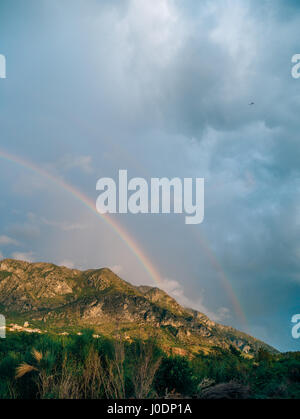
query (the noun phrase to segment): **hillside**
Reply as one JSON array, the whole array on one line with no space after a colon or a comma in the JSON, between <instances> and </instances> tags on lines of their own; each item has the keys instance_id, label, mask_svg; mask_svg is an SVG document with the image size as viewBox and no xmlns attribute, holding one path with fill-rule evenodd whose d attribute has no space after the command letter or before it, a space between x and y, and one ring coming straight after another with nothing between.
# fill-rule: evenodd
<instances>
[{"instance_id":1,"label":"hillside","mask_svg":"<svg viewBox=\"0 0 300 419\"><path fill-rule=\"evenodd\" d=\"M215 346L229 348L231 344L245 353L255 353L260 347L275 352L273 348L254 338L232 328L215 323L202 313L183 307L161 289L144 286L134 286L120 278L107 268L82 271L58 266L48 263L30 263L7 259L0 262L0 312L6 316L8 325L12 323L20 325L27 323L43 332L67 333L81 330L82 328L91 327L98 333L111 336L118 332L127 340L137 337L146 338L154 333L160 345L165 351L183 355L200 351L207 353Z\"/></svg>"}]
</instances>

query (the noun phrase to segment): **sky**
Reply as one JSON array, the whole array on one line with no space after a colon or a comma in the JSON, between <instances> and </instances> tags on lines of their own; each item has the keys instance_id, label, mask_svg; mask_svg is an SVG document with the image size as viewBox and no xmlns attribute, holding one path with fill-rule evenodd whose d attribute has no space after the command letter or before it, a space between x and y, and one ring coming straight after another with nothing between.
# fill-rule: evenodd
<instances>
[{"instance_id":1,"label":"sky","mask_svg":"<svg viewBox=\"0 0 300 419\"><path fill-rule=\"evenodd\" d=\"M299 134L300 80L291 76L292 56L300 52L300 6L298 1L286 0L154 0L148 1L130 0L0 0L0 53L6 56L7 78L0 81L0 256L31 261L45 261L81 269L109 267L124 279L134 284L146 284L162 288L184 305L203 312L216 321L238 328L284 351L299 350L300 340L291 338L292 316L300 312L300 147ZM129 178L137 176L149 180L153 177L205 178L205 219L201 225L185 225L183 215L120 214L111 216L113 221L127 231L158 273L159 283L155 282L139 258L112 227L61 184L68 184L96 203L96 182L101 177L117 178L119 169L127 169ZM14 156L8 160L4 153Z\"/></svg>"}]
</instances>

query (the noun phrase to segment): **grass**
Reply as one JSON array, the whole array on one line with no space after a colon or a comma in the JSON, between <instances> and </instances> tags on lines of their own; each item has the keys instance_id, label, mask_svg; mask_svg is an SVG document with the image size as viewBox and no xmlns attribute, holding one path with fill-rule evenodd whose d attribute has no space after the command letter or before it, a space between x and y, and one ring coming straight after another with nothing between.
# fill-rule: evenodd
<instances>
[{"instance_id":1,"label":"grass","mask_svg":"<svg viewBox=\"0 0 300 419\"><path fill-rule=\"evenodd\" d=\"M130 342L124 339L124 330L120 329L115 332L114 338L108 338L101 334L98 340L93 338L94 330L82 330L80 336L74 333L67 336L60 336L56 333L32 334L8 332L7 339L0 340L0 398L123 398L171 397L225 398L300 398L300 353L274 354L261 349L255 357L248 358L234 348L228 350L217 348L210 348L210 352L203 350L190 357L174 356L163 351L159 344L159 334L152 334L152 339L144 340L141 336L133 338Z\"/></svg>"}]
</instances>

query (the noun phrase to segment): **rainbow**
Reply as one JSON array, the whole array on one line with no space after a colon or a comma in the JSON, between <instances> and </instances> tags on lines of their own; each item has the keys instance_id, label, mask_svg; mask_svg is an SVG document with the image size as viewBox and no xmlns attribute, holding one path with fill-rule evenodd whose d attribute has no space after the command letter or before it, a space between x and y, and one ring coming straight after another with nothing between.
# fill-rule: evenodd
<instances>
[{"instance_id":1,"label":"rainbow","mask_svg":"<svg viewBox=\"0 0 300 419\"><path fill-rule=\"evenodd\" d=\"M230 281L222 268L215 255L202 236L195 231L196 239L199 243L211 265L215 270L218 274L223 287L232 303L235 312L244 326L248 325L245 313L244 312L237 296Z\"/></svg>"},{"instance_id":2,"label":"rainbow","mask_svg":"<svg viewBox=\"0 0 300 419\"><path fill-rule=\"evenodd\" d=\"M129 249L136 257L147 273L151 280L160 285L160 275L142 249L124 228L106 214L99 214L96 209L96 207L92 200L86 196L80 191L60 178L31 162L2 150L0 150L0 158L4 159L11 162L19 165L35 173L37 173L54 183L71 194L104 221L120 238Z\"/></svg>"},{"instance_id":3,"label":"rainbow","mask_svg":"<svg viewBox=\"0 0 300 419\"><path fill-rule=\"evenodd\" d=\"M161 278L159 273L147 256L142 248L131 236L127 231L114 220L106 214L99 214L93 201L76 188L69 184L59 177L51 173L31 162L0 149L0 158L18 165L35 173L37 173L67 191L105 222L118 236L135 256L151 280L161 286ZM235 311L241 321L246 325L246 317L230 282L209 246L206 243L199 235L197 235L199 243L205 252L211 264L220 276L222 284L228 295L233 305Z\"/></svg>"}]
</instances>

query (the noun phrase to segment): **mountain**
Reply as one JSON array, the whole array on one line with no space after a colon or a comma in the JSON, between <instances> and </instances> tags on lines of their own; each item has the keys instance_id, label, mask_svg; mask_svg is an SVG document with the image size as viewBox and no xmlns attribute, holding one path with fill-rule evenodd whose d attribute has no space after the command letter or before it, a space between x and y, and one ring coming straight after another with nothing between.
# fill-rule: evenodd
<instances>
[{"instance_id":1,"label":"mountain","mask_svg":"<svg viewBox=\"0 0 300 419\"><path fill-rule=\"evenodd\" d=\"M120 278L107 268L82 271L46 263L31 263L7 259L0 262L0 312L6 316L8 325L13 324L10 328L15 330L22 329L17 325L33 326L37 330L63 334L78 331L89 326L97 332L110 337L119 332L127 341L137 337L146 338L155 334L157 341L165 351L183 355L195 353L201 350L207 353L215 346L227 349L232 345L246 354L254 353L261 347L275 353L274 348L246 334L229 327L215 323L202 313L183 307L161 289L145 286L134 286Z\"/></svg>"}]
</instances>

